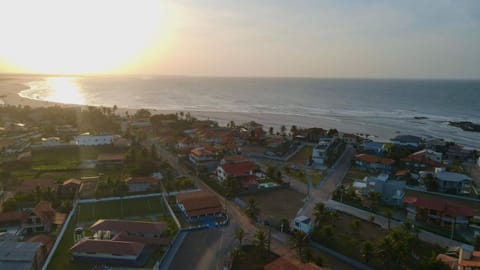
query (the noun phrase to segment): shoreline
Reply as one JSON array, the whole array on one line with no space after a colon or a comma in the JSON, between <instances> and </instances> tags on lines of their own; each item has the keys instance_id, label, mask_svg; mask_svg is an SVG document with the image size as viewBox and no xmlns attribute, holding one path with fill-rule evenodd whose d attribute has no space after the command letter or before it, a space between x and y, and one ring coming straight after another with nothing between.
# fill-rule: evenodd
<instances>
[{"instance_id":1,"label":"shoreline","mask_svg":"<svg viewBox=\"0 0 480 270\"><path fill-rule=\"evenodd\" d=\"M480 148L480 135L476 138L470 138L473 136L463 136L465 131L452 129L447 132L447 136L438 136L445 135L445 131L437 128L448 128L448 122L443 123L430 123L430 126L425 124L429 119L418 120L413 118L400 120L392 118L392 124L389 125L373 117L335 116L309 116L269 113L240 112L199 111L191 110L164 110L160 109L144 108L149 110L152 114L184 112L189 112L195 117L202 120L209 119L217 122L223 126L232 121L238 124L250 121L254 121L263 124L265 128L274 127L277 132L283 124L289 129L293 124L300 128L320 127L326 129L334 128L342 132L361 134L367 134L379 141L387 142L396 135L405 134L409 134L428 137L442 138L446 140L450 140L470 148ZM91 105L68 104L28 98L18 95L21 91L29 89L24 83L31 81L32 77L27 76L23 77L14 77L0 78L0 99L5 104L19 106L42 107L53 106L85 108ZM117 110L118 114L123 115L127 112L131 114L135 113L139 108L127 108L119 106ZM400 129L399 124L407 126ZM393 121L404 121L395 123Z\"/></svg>"}]
</instances>

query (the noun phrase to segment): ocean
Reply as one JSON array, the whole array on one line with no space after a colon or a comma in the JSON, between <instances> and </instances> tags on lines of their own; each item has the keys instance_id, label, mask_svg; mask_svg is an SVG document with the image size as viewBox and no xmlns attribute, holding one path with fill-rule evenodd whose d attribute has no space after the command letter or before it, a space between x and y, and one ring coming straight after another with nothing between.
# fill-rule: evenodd
<instances>
[{"instance_id":1,"label":"ocean","mask_svg":"<svg viewBox=\"0 0 480 270\"><path fill-rule=\"evenodd\" d=\"M27 82L28 89L19 93L23 97L57 102L101 106L114 106L133 109L144 108L169 111L189 111L200 118L210 118L224 124L231 120L238 122L252 120L277 128L281 125L303 127L337 128L341 131L374 135L380 140L387 140L398 134L411 134L452 140L470 147L480 148L480 133L468 132L448 125L448 121L469 121L480 123L480 81L468 80L407 80L385 79L320 79L298 78L229 78L162 76L86 76L82 77L48 77ZM415 119L415 117L425 117L425 119Z\"/></svg>"}]
</instances>

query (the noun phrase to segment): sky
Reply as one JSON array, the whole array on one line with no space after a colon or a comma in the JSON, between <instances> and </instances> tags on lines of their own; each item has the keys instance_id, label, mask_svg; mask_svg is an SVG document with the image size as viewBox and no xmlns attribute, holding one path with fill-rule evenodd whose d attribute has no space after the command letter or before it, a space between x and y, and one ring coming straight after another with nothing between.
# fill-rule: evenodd
<instances>
[{"instance_id":1,"label":"sky","mask_svg":"<svg viewBox=\"0 0 480 270\"><path fill-rule=\"evenodd\" d=\"M376 1L370 0L300 1L285 1L279 0L249 1L178 0L174 1L150 0L101 0L66 1L62 0L18 0L0 4L0 32L3 36L0 45L0 72L67 73L93 74L98 73L154 74L208 76L360 77L365 78L461 78L480 79L480 0L432 0Z\"/></svg>"}]
</instances>

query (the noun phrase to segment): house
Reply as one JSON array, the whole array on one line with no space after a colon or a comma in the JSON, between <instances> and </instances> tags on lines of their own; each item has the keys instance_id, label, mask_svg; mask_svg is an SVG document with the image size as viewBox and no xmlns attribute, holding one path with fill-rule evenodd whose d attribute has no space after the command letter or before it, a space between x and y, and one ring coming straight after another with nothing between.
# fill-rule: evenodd
<instances>
[{"instance_id":1,"label":"house","mask_svg":"<svg viewBox=\"0 0 480 270\"><path fill-rule=\"evenodd\" d=\"M421 145L423 143L423 139L421 137L410 135L400 135L390 140L396 145L401 146L402 146L413 149L418 149Z\"/></svg>"},{"instance_id":2,"label":"house","mask_svg":"<svg viewBox=\"0 0 480 270\"><path fill-rule=\"evenodd\" d=\"M244 123L241 125L240 130L240 135L243 139L253 141L262 141L265 137L265 132L263 129L263 125L255 122L253 121L249 121L251 122Z\"/></svg>"},{"instance_id":3,"label":"house","mask_svg":"<svg viewBox=\"0 0 480 270\"><path fill-rule=\"evenodd\" d=\"M192 164L196 166L205 166L212 170L218 165L218 158L217 154L203 147L199 147L191 150L189 155L189 159Z\"/></svg>"},{"instance_id":4,"label":"house","mask_svg":"<svg viewBox=\"0 0 480 270\"><path fill-rule=\"evenodd\" d=\"M311 218L304 216L297 216L293 221L292 226L292 230L295 230L304 232L306 234L310 234L312 230L312 222Z\"/></svg>"},{"instance_id":5,"label":"house","mask_svg":"<svg viewBox=\"0 0 480 270\"><path fill-rule=\"evenodd\" d=\"M193 138L189 137L185 137L183 138L177 142L176 146L175 144L176 149L180 151L189 150L196 147L197 145L196 140Z\"/></svg>"},{"instance_id":6,"label":"house","mask_svg":"<svg viewBox=\"0 0 480 270\"><path fill-rule=\"evenodd\" d=\"M473 209L467 206L457 205L443 199L414 197L408 196L404 198L404 202L407 206L407 218L414 220L423 220L431 222L436 222L442 225L448 225L452 223L468 225L469 221L474 215Z\"/></svg>"},{"instance_id":7,"label":"house","mask_svg":"<svg viewBox=\"0 0 480 270\"><path fill-rule=\"evenodd\" d=\"M137 266L142 265L145 258L142 261L142 255L144 252L146 246L144 243L124 241L97 240L87 239L83 239L70 248L75 262L88 262L92 263L115 264L130 266Z\"/></svg>"},{"instance_id":8,"label":"house","mask_svg":"<svg viewBox=\"0 0 480 270\"><path fill-rule=\"evenodd\" d=\"M380 195L380 199L386 204L396 206L401 206L405 192L404 192L406 185L405 181L390 180L388 175L384 174L381 174L376 177L367 176L362 180L355 180L352 186L361 196L367 196L371 192L378 192Z\"/></svg>"},{"instance_id":9,"label":"house","mask_svg":"<svg viewBox=\"0 0 480 270\"><path fill-rule=\"evenodd\" d=\"M313 148L312 155L312 159L314 164L319 165L323 165L327 162L328 156L333 145L334 139L332 138L321 138L318 144Z\"/></svg>"},{"instance_id":10,"label":"house","mask_svg":"<svg viewBox=\"0 0 480 270\"><path fill-rule=\"evenodd\" d=\"M33 179L31 180L23 181L21 185L16 189L16 192L26 193L30 193L34 192L38 189L37 188L41 190L41 191L45 191L49 190L54 191L56 190L58 185L57 185L53 179Z\"/></svg>"},{"instance_id":11,"label":"house","mask_svg":"<svg viewBox=\"0 0 480 270\"><path fill-rule=\"evenodd\" d=\"M451 172L441 171L434 174L434 178L438 184L439 189L438 190L442 192L457 194L469 194L470 192L472 179L468 176L463 174Z\"/></svg>"},{"instance_id":12,"label":"house","mask_svg":"<svg viewBox=\"0 0 480 270\"><path fill-rule=\"evenodd\" d=\"M0 234L0 268L7 270L24 270L22 269L31 270L38 270L42 269L43 264L47 256L47 250L43 244L39 242L19 242L16 236L6 233Z\"/></svg>"},{"instance_id":13,"label":"house","mask_svg":"<svg viewBox=\"0 0 480 270\"><path fill-rule=\"evenodd\" d=\"M90 227L90 231L96 233L93 238L104 239L114 241L120 241L137 242L145 244L162 245L169 245L169 236L166 230L167 226L164 222L149 222L125 220L103 219L99 220ZM109 231L111 238L101 234L106 231Z\"/></svg>"},{"instance_id":14,"label":"house","mask_svg":"<svg viewBox=\"0 0 480 270\"><path fill-rule=\"evenodd\" d=\"M473 247L471 246L466 245L462 245L459 256L458 261L458 270L480 269L480 251L475 251Z\"/></svg>"},{"instance_id":15,"label":"house","mask_svg":"<svg viewBox=\"0 0 480 270\"><path fill-rule=\"evenodd\" d=\"M364 153L376 155L380 156L384 156L384 155L386 151L385 145L384 143L376 142L369 140L365 140L360 146L360 151Z\"/></svg>"},{"instance_id":16,"label":"house","mask_svg":"<svg viewBox=\"0 0 480 270\"><path fill-rule=\"evenodd\" d=\"M125 181L128 187L128 191L131 192L145 192L150 190L153 188L158 187L159 183L161 179L160 179L156 177L130 177L126 179L125 180Z\"/></svg>"},{"instance_id":17,"label":"house","mask_svg":"<svg viewBox=\"0 0 480 270\"><path fill-rule=\"evenodd\" d=\"M74 143L79 146L92 146L105 145L109 145L113 143L114 136L112 135L91 135L88 132L74 137Z\"/></svg>"},{"instance_id":18,"label":"house","mask_svg":"<svg viewBox=\"0 0 480 270\"><path fill-rule=\"evenodd\" d=\"M33 210L28 212L28 215L22 224L22 229L24 233L29 234L41 232L50 232L54 225L58 225L62 224L65 219L64 216L62 222L61 217L57 216L55 211L52 207L51 202L44 201L40 201ZM55 219L59 217L59 220ZM59 222L61 224L55 224Z\"/></svg>"},{"instance_id":19,"label":"house","mask_svg":"<svg viewBox=\"0 0 480 270\"><path fill-rule=\"evenodd\" d=\"M97 157L97 162L96 166L99 167L118 167L123 165L125 158L126 157L122 154L99 154Z\"/></svg>"},{"instance_id":20,"label":"house","mask_svg":"<svg viewBox=\"0 0 480 270\"><path fill-rule=\"evenodd\" d=\"M177 206L189 222L201 219L212 217L218 217L224 215L224 209L219 200L216 196L210 193L206 192L193 192L189 193L185 193L176 195Z\"/></svg>"},{"instance_id":21,"label":"house","mask_svg":"<svg viewBox=\"0 0 480 270\"><path fill-rule=\"evenodd\" d=\"M319 142L321 138L325 137L327 134L327 130L320 128L310 128L306 129L302 129L297 132L298 135L305 139L305 141L310 142L317 143Z\"/></svg>"},{"instance_id":22,"label":"house","mask_svg":"<svg viewBox=\"0 0 480 270\"><path fill-rule=\"evenodd\" d=\"M79 179L72 178L63 182L61 190L65 193L75 193L79 191L81 187L82 183L83 182Z\"/></svg>"},{"instance_id":23,"label":"house","mask_svg":"<svg viewBox=\"0 0 480 270\"><path fill-rule=\"evenodd\" d=\"M363 141L363 138L357 135L348 133L344 133L342 136L343 141L348 144L355 145Z\"/></svg>"},{"instance_id":24,"label":"house","mask_svg":"<svg viewBox=\"0 0 480 270\"><path fill-rule=\"evenodd\" d=\"M354 159L354 164L358 167L364 170L371 171L379 171L385 173L392 173L394 168L395 160L380 157L375 155L363 154L357 154Z\"/></svg>"},{"instance_id":25,"label":"house","mask_svg":"<svg viewBox=\"0 0 480 270\"><path fill-rule=\"evenodd\" d=\"M229 176L233 177L239 181L248 180L257 178L256 171L258 169L258 165L246 159L242 159L238 157L231 158L227 157L227 158L222 160L220 165L218 166L216 170L218 181L223 182Z\"/></svg>"},{"instance_id":26,"label":"house","mask_svg":"<svg viewBox=\"0 0 480 270\"><path fill-rule=\"evenodd\" d=\"M420 157L424 159L432 161L438 163L442 163L443 159L443 154L429 149L425 149L418 151L410 155L412 157Z\"/></svg>"},{"instance_id":27,"label":"house","mask_svg":"<svg viewBox=\"0 0 480 270\"><path fill-rule=\"evenodd\" d=\"M437 156L435 155L431 156L431 158L426 155L427 151L432 151L430 150L426 150L425 154L416 154L425 150L417 152L405 158L401 159L403 166L413 171L417 171L429 169L440 168L445 168L446 166L445 164L438 162L433 159L437 158ZM440 161L441 159L441 153L440 155Z\"/></svg>"},{"instance_id":28,"label":"house","mask_svg":"<svg viewBox=\"0 0 480 270\"><path fill-rule=\"evenodd\" d=\"M303 263L298 260L298 259L291 257L283 256L278 258L264 266L264 270L321 270L326 269L312 263Z\"/></svg>"},{"instance_id":29,"label":"house","mask_svg":"<svg viewBox=\"0 0 480 270\"><path fill-rule=\"evenodd\" d=\"M466 149L462 146L458 145L450 145L446 153L447 158L451 160L466 160L472 157L472 150Z\"/></svg>"},{"instance_id":30,"label":"house","mask_svg":"<svg viewBox=\"0 0 480 270\"><path fill-rule=\"evenodd\" d=\"M6 212L0 213L0 229L7 230L8 228L12 228L15 227L20 229L21 228L21 224L26 220L28 216L28 212L26 211L8 211L10 212Z\"/></svg>"}]
</instances>

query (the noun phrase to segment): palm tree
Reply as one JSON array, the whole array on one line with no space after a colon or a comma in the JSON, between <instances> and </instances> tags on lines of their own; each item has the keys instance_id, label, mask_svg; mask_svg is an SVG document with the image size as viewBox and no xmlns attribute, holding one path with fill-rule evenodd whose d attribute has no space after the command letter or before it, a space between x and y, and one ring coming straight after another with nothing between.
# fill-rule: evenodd
<instances>
[{"instance_id":1,"label":"palm tree","mask_svg":"<svg viewBox=\"0 0 480 270\"><path fill-rule=\"evenodd\" d=\"M274 129L275 128L271 127L269 129L269 134L272 135L274 134Z\"/></svg>"},{"instance_id":2,"label":"palm tree","mask_svg":"<svg viewBox=\"0 0 480 270\"><path fill-rule=\"evenodd\" d=\"M281 132L282 136L284 136L286 131L286 127L287 126L283 125L281 127Z\"/></svg>"},{"instance_id":3,"label":"palm tree","mask_svg":"<svg viewBox=\"0 0 480 270\"><path fill-rule=\"evenodd\" d=\"M393 214L391 210L389 208L386 212L386 214L388 225L388 230L390 230L391 226L391 221Z\"/></svg>"},{"instance_id":4,"label":"palm tree","mask_svg":"<svg viewBox=\"0 0 480 270\"><path fill-rule=\"evenodd\" d=\"M260 230L255 234L253 242L255 247L257 248L259 252L262 257L265 257L266 253L268 249L268 241L266 232L262 230Z\"/></svg>"},{"instance_id":5,"label":"palm tree","mask_svg":"<svg viewBox=\"0 0 480 270\"><path fill-rule=\"evenodd\" d=\"M297 255L298 253L299 258L302 258L303 252L305 247L306 248L308 245L308 235L301 231L299 231L295 230L292 235L290 239L289 244L292 248L297 250Z\"/></svg>"},{"instance_id":6,"label":"palm tree","mask_svg":"<svg viewBox=\"0 0 480 270\"><path fill-rule=\"evenodd\" d=\"M350 225L352 230L354 233L358 233L360 229L360 224L361 226L360 220L357 218L355 218L351 223Z\"/></svg>"},{"instance_id":7,"label":"palm tree","mask_svg":"<svg viewBox=\"0 0 480 270\"><path fill-rule=\"evenodd\" d=\"M372 243L368 241L365 241L361 249L361 255L364 259L367 264L368 264L370 259L374 252L374 247Z\"/></svg>"},{"instance_id":8,"label":"palm tree","mask_svg":"<svg viewBox=\"0 0 480 270\"><path fill-rule=\"evenodd\" d=\"M290 133L292 133L292 136L295 136L297 132L297 126L296 125L292 125L290 129Z\"/></svg>"},{"instance_id":9,"label":"palm tree","mask_svg":"<svg viewBox=\"0 0 480 270\"><path fill-rule=\"evenodd\" d=\"M227 125L227 127L234 128L236 127L236 125L234 121L233 120L229 121L229 123Z\"/></svg>"},{"instance_id":10,"label":"palm tree","mask_svg":"<svg viewBox=\"0 0 480 270\"><path fill-rule=\"evenodd\" d=\"M236 239L239 240L240 247L242 244L242 242L245 236L245 233L243 229L241 227L240 229L236 231L235 236Z\"/></svg>"},{"instance_id":11,"label":"palm tree","mask_svg":"<svg viewBox=\"0 0 480 270\"><path fill-rule=\"evenodd\" d=\"M240 247L235 247L230 253L230 257L232 261L232 262L236 260L238 258L243 254L243 252Z\"/></svg>"},{"instance_id":12,"label":"palm tree","mask_svg":"<svg viewBox=\"0 0 480 270\"><path fill-rule=\"evenodd\" d=\"M260 213L260 209L258 207L258 203L252 198L251 197L248 201L248 204L246 209L245 212L250 218L256 221L257 219L258 214Z\"/></svg>"},{"instance_id":13,"label":"palm tree","mask_svg":"<svg viewBox=\"0 0 480 270\"><path fill-rule=\"evenodd\" d=\"M318 226L323 218L325 214L325 205L321 202L317 202L319 203L315 204L313 211L314 221L315 226Z\"/></svg>"}]
</instances>

